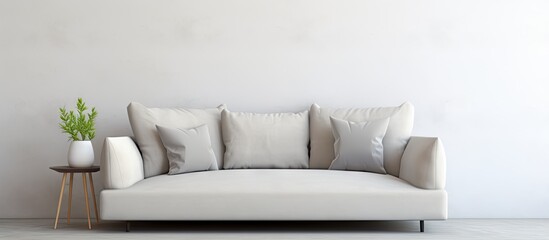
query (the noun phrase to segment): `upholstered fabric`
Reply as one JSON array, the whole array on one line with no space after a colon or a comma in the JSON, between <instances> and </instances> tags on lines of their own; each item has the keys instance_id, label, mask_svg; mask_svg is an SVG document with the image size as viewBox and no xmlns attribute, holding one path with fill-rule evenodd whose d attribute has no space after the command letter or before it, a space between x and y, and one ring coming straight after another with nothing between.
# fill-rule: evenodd
<instances>
[{"instance_id":1,"label":"upholstered fabric","mask_svg":"<svg viewBox=\"0 0 549 240\"><path fill-rule=\"evenodd\" d=\"M218 162L218 166L222 166L224 148L221 136L220 124L221 110L225 108L224 104L218 108L202 109L176 108L148 108L141 104L133 102L127 108L129 120L138 145L142 153L143 157L145 177L149 177L161 174L168 173L169 167L166 152L156 129L156 125L177 128L189 128L198 126L204 124L208 125L213 150L216 156Z\"/></svg>"},{"instance_id":2,"label":"upholstered fabric","mask_svg":"<svg viewBox=\"0 0 549 240\"><path fill-rule=\"evenodd\" d=\"M148 178L135 184L130 188L114 190L103 190L100 197L101 203L101 218L105 220L430 220L447 218L447 193L443 190L426 190L417 188L394 176L364 172L301 169L247 169L245 170L227 170L187 173L173 176L164 175Z\"/></svg>"},{"instance_id":3,"label":"upholstered fabric","mask_svg":"<svg viewBox=\"0 0 549 240\"><path fill-rule=\"evenodd\" d=\"M361 122L355 122L343 120L331 117L330 119L335 141L334 147L335 157L329 168L331 170L346 170L365 171L386 174L383 163L383 146L382 142L386 132L390 119L386 118L376 120Z\"/></svg>"},{"instance_id":4,"label":"upholstered fabric","mask_svg":"<svg viewBox=\"0 0 549 240\"><path fill-rule=\"evenodd\" d=\"M101 171L103 179L103 185L105 189L117 189L129 187L134 184L144 179L143 162L141 155L134 141L129 137L107 137L104 142L101 157Z\"/></svg>"},{"instance_id":5,"label":"upholstered fabric","mask_svg":"<svg viewBox=\"0 0 549 240\"><path fill-rule=\"evenodd\" d=\"M309 125L308 112L304 111L299 113L277 113L267 114L236 112L230 112L225 109L222 113L222 125L223 139L226 149L223 168L227 169L248 168L307 168L309 160L308 157Z\"/></svg>"},{"instance_id":6,"label":"upholstered fabric","mask_svg":"<svg viewBox=\"0 0 549 240\"><path fill-rule=\"evenodd\" d=\"M170 128L160 126L156 126L161 139L164 146L167 151L167 156L169 163L169 173L170 175L190 172L212 170L218 170L218 167L215 155L212 148L210 137L207 125L204 124L197 127L188 129Z\"/></svg>"},{"instance_id":7,"label":"upholstered fabric","mask_svg":"<svg viewBox=\"0 0 549 240\"><path fill-rule=\"evenodd\" d=\"M411 137L402 158L400 174L400 178L408 182L417 187L425 189L445 189L446 171L446 157L443 145L439 138L431 137Z\"/></svg>"},{"instance_id":8,"label":"upholstered fabric","mask_svg":"<svg viewBox=\"0 0 549 240\"><path fill-rule=\"evenodd\" d=\"M394 176L398 176L400 169L400 161L406 145L410 137L413 125L414 111L413 105L407 102L397 107L359 108L325 108L315 104L312 105L310 111L310 132L311 140L310 163L310 168L327 169L330 165L335 156L333 145L335 140L333 136L330 124L330 116L341 119L358 122L367 121L390 117L389 125L385 136L383 140L384 152L384 165L386 172Z\"/></svg>"}]
</instances>

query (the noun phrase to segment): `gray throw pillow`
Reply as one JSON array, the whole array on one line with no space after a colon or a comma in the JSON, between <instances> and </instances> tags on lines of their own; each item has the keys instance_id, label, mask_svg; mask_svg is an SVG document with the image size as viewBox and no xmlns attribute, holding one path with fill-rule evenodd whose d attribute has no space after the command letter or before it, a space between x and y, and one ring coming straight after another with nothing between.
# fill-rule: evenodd
<instances>
[{"instance_id":1,"label":"gray throw pillow","mask_svg":"<svg viewBox=\"0 0 549 240\"><path fill-rule=\"evenodd\" d=\"M382 142L390 122L390 118L361 122L355 122L338 119L330 117L331 124L335 141L334 146L335 158L328 169L335 170L344 170L365 171L386 174L383 159L383 146Z\"/></svg>"},{"instance_id":2,"label":"gray throw pillow","mask_svg":"<svg viewBox=\"0 0 549 240\"><path fill-rule=\"evenodd\" d=\"M169 169L168 173L169 175L191 172L211 170L218 170L218 167L215 154L212 148L210 137L207 125L205 124L194 128L186 129L171 128L159 126L156 126L161 139L167 152L167 156L169 164Z\"/></svg>"}]
</instances>

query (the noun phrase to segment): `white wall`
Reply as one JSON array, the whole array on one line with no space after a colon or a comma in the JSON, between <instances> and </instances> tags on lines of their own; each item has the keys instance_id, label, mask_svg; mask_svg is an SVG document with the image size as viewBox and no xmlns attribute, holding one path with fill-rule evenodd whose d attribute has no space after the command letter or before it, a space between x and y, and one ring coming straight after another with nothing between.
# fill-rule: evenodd
<instances>
[{"instance_id":1,"label":"white wall","mask_svg":"<svg viewBox=\"0 0 549 240\"><path fill-rule=\"evenodd\" d=\"M477 1L341 0L231 0L144 1L2 0L0 8L0 218L54 217L61 175L49 170L48 166L65 164L68 142L57 126L57 106L70 105L80 96L99 109L98 132L94 145L98 156L105 136L131 135L125 108L130 101L138 101L150 106L214 106L225 102L233 111L299 111L316 102L325 106L392 106L408 100L416 105L415 135L440 136L446 145L448 164L449 217L549 217L549 155L549 95L549 1L513 1L491 0ZM78 176L73 214L83 217L81 181ZM95 185L101 186L98 174Z\"/></svg>"}]
</instances>

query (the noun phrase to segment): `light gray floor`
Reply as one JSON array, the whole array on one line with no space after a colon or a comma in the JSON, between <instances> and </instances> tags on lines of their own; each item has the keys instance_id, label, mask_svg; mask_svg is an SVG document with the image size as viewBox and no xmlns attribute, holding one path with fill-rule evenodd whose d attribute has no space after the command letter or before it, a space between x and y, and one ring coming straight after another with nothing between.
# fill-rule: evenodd
<instances>
[{"instance_id":1,"label":"light gray floor","mask_svg":"<svg viewBox=\"0 0 549 240\"><path fill-rule=\"evenodd\" d=\"M549 239L549 219L453 219L445 221L426 221L426 232L419 233L419 223L415 221L385 222L140 222L132 223L132 231L126 234L124 222L103 222L93 225L93 230L88 230L86 220L78 219L67 225L65 219L61 220L57 230L53 230L53 219L0 219L0 239L7 239L244 239L388 239Z\"/></svg>"}]
</instances>

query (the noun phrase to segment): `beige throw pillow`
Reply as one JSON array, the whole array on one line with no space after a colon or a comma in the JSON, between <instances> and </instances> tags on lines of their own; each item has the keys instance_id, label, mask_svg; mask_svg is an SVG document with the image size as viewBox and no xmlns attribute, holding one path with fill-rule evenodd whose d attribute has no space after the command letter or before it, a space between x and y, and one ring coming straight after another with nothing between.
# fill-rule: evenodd
<instances>
[{"instance_id":1,"label":"beige throw pillow","mask_svg":"<svg viewBox=\"0 0 549 240\"><path fill-rule=\"evenodd\" d=\"M308 168L309 119L308 111L304 111L299 113L276 113L266 114L235 112L230 112L225 109L222 113L222 125L223 139L226 149L223 168L227 169L250 168Z\"/></svg>"}]
</instances>

